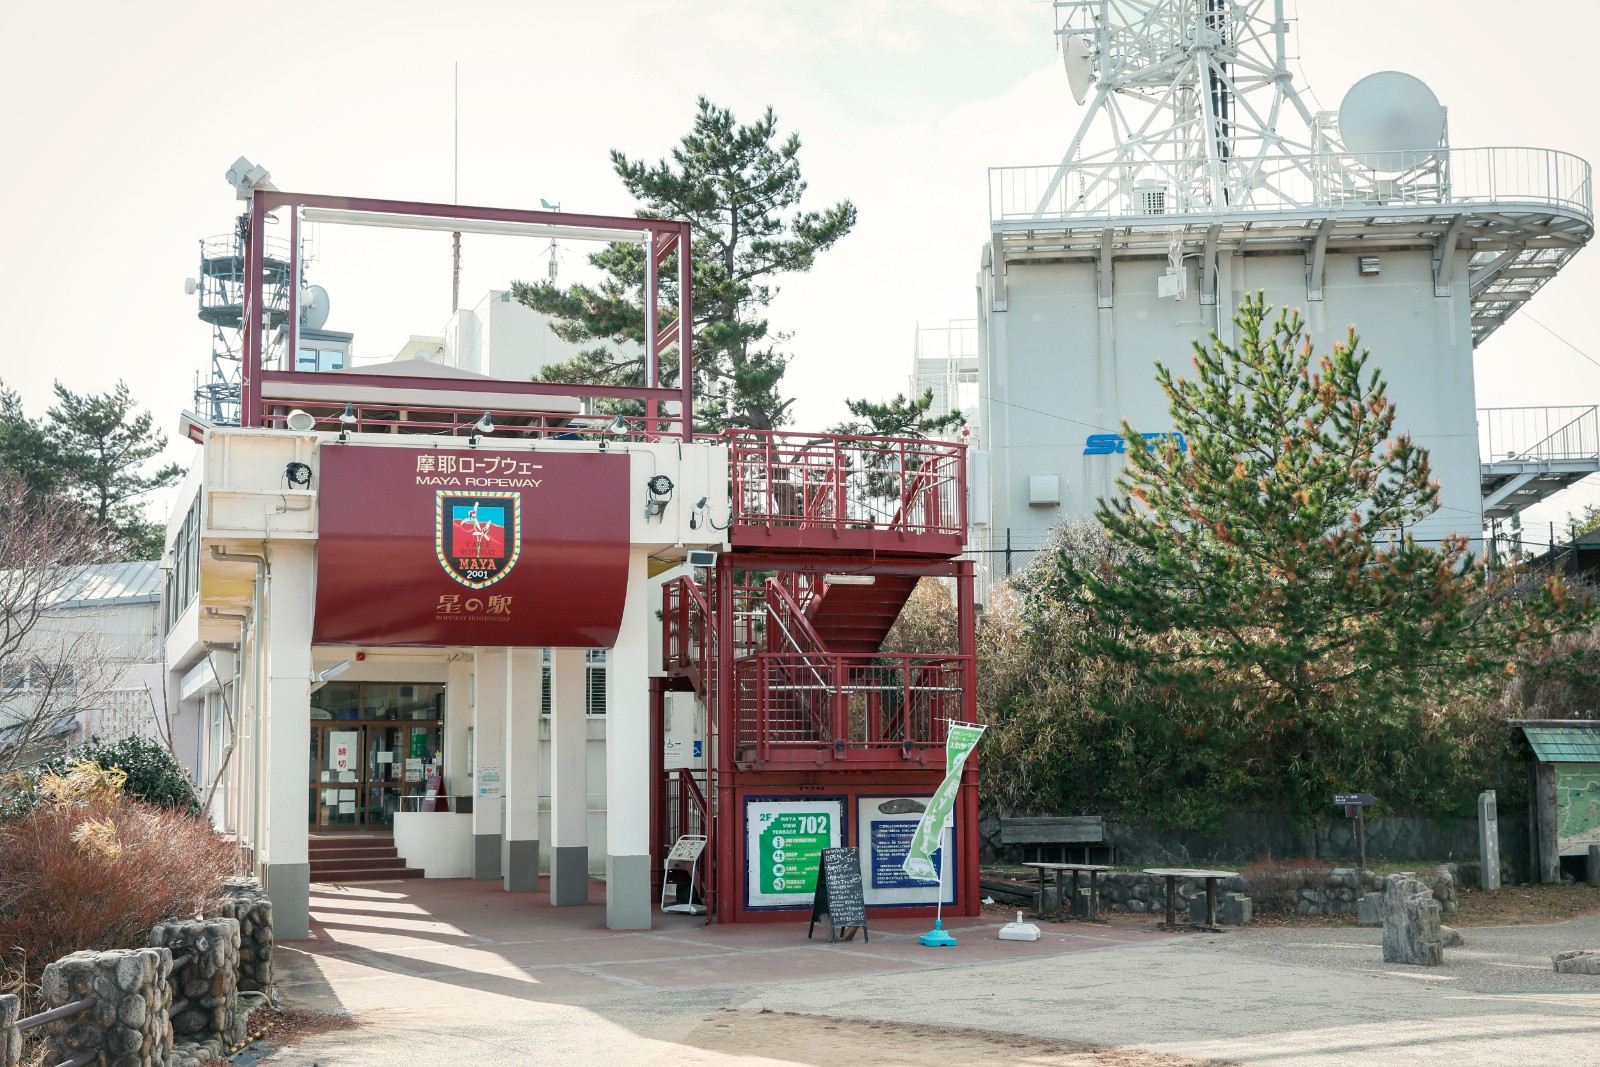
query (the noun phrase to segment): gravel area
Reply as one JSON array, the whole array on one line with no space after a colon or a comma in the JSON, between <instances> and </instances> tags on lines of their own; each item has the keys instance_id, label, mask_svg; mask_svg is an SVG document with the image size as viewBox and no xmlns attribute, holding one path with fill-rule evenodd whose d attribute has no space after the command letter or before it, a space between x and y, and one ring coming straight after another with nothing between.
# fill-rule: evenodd
<instances>
[{"instance_id":1,"label":"gravel area","mask_svg":"<svg viewBox=\"0 0 1600 1067\"><path fill-rule=\"evenodd\" d=\"M1449 985L1462 991L1488 994L1559 990L1600 992L1600 976L1555 974L1550 957L1557 951L1600 948L1600 916L1589 916L1557 924L1462 928L1463 946L1445 949L1443 967L1427 968L1384 963L1381 950L1381 927L1245 927L1219 935L1196 935L1184 945L1307 967L1412 978Z\"/></svg>"}]
</instances>

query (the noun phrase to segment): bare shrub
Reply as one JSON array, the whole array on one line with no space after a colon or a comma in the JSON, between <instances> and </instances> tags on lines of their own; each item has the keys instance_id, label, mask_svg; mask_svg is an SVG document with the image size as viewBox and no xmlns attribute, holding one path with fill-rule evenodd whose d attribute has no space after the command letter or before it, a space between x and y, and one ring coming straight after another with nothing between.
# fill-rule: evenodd
<instances>
[{"instance_id":1,"label":"bare shrub","mask_svg":"<svg viewBox=\"0 0 1600 1067\"><path fill-rule=\"evenodd\" d=\"M71 952L143 946L155 922L198 916L218 896L223 879L233 872L233 848L203 820L121 796L92 795L82 801L41 805L23 817L0 824L0 944L7 955L0 959L0 980L32 996L43 966Z\"/></svg>"}]
</instances>

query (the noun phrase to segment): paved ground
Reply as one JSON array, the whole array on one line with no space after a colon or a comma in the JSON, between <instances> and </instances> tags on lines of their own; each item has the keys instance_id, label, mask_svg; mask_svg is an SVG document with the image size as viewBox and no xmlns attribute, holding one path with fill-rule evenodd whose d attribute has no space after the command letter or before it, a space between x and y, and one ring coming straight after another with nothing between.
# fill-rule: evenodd
<instances>
[{"instance_id":1,"label":"paved ground","mask_svg":"<svg viewBox=\"0 0 1600 1067\"><path fill-rule=\"evenodd\" d=\"M314 1010L355 1012L363 1026L310 1039L280 1062L358 1067L417 1063L574 1064L826 1064L919 1062L915 1047L932 1043L975 1050L938 1063L1069 1063L1050 1054L1051 1042L1085 1042L1273 1067L1448 1064L1481 1066L1600 1062L1600 980L1553 975L1547 955L1558 948L1600 946L1600 918L1548 927L1468 930L1466 948L1447 951L1447 967L1427 970L1382 965L1377 931L1342 928L1257 929L1218 935L1165 935L1147 925L1047 925L1040 943L999 942L992 921L952 921L960 946L927 950L914 941L927 922L901 920L874 927L870 944L806 941L803 923L710 928L689 917L659 916L656 930L631 933L605 931L602 906L552 909L542 894L504 895L495 883L412 881L313 887L313 940L280 945L279 982L292 1004ZM872 1026L889 1023L954 1027L1019 1035L1015 1051L961 1044L955 1036ZM827 1018L793 1021L785 1011Z\"/></svg>"}]
</instances>

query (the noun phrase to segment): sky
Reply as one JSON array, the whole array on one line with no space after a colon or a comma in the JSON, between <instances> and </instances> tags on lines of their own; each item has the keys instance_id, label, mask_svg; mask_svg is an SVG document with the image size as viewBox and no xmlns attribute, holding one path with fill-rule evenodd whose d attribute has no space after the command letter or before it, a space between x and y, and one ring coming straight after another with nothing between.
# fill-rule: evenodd
<instances>
[{"instance_id":1,"label":"sky","mask_svg":"<svg viewBox=\"0 0 1600 1067\"><path fill-rule=\"evenodd\" d=\"M786 380L800 428L824 427L842 418L844 397L887 396L906 387L915 329L975 315L975 276L988 222L987 167L1058 162L1080 117L1055 52L1051 5L1033 0L614 0L610 3L353 1L246 5L153 0L132 4L17 1L0 6L0 313L11 334L0 376L36 415L48 406L52 382L100 392L122 378L172 439L209 352L209 335L182 283L197 272L198 240L228 232L238 208L223 173L241 153L269 169L280 189L527 208L547 199L573 211L628 215L633 207L609 166L609 149L655 160L689 128L699 94L749 120L771 105L783 131L799 133L811 207L852 199L860 224L807 275L787 278L770 313L794 357ZM1290 0L1292 71L1313 107L1334 111L1348 86L1372 71L1399 70L1421 77L1447 107L1454 147L1533 145L1600 160L1600 124L1593 115L1593 42L1600 34L1600 3L1565 0L1513 5L1493 0ZM1600 403L1600 339L1593 328L1600 251L1587 249L1475 354L1479 407ZM357 361L387 358L409 334L438 334L450 310L448 235L359 247L325 226L309 278L331 290L330 329L355 329ZM462 301L545 271L545 244L486 240L467 248ZM1599 476L1525 515L1530 531L1600 501ZM563 279L582 276L582 247L562 255ZM174 439L170 456L187 464L194 446Z\"/></svg>"}]
</instances>

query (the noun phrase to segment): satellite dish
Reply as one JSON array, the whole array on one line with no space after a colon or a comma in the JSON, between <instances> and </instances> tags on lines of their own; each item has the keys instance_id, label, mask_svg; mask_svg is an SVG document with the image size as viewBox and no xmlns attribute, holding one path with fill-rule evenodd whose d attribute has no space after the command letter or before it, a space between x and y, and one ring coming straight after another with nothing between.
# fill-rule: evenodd
<instances>
[{"instance_id":1,"label":"satellite dish","mask_svg":"<svg viewBox=\"0 0 1600 1067\"><path fill-rule=\"evenodd\" d=\"M1431 89L1419 79L1401 72L1387 71L1369 75L1353 85L1343 98L1338 113L1338 127L1346 152L1374 171L1398 172L1412 168L1427 160L1437 151L1444 133L1444 111Z\"/></svg>"},{"instance_id":2,"label":"satellite dish","mask_svg":"<svg viewBox=\"0 0 1600 1067\"><path fill-rule=\"evenodd\" d=\"M1088 39L1080 35L1070 35L1062 37L1062 55L1070 90L1077 104L1083 105L1087 98L1087 94L1094 77L1094 59L1092 47Z\"/></svg>"},{"instance_id":3,"label":"satellite dish","mask_svg":"<svg viewBox=\"0 0 1600 1067\"><path fill-rule=\"evenodd\" d=\"M328 294L322 286L313 284L301 292L300 326L305 329L320 330L326 322L329 314L330 302Z\"/></svg>"}]
</instances>

